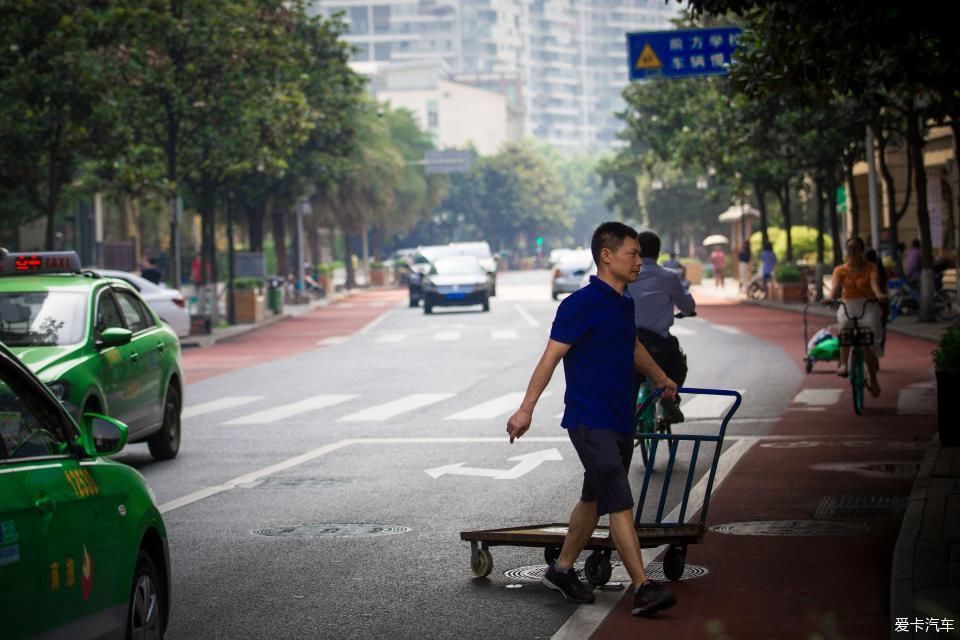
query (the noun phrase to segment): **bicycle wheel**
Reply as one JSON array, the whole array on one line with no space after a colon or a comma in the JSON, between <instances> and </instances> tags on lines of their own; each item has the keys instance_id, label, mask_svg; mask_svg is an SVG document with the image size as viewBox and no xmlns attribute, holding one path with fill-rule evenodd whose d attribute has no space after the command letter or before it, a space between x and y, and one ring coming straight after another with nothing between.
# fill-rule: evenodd
<instances>
[{"instance_id":1,"label":"bicycle wheel","mask_svg":"<svg viewBox=\"0 0 960 640\"><path fill-rule=\"evenodd\" d=\"M864 405L864 388L865 382L864 373L864 357L860 347L854 347L850 352L849 378L851 383L854 409L856 414L860 415Z\"/></svg>"},{"instance_id":2,"label":"bicycle wheel","mask_svg":"<svg viewBox=\"0 0 960 640\"><path fill-rule=\"evenodd\" d=\"M953 315L952 305L948 297L941 292L934 293L934 313L937 320L942 321L948 321L952 319Z\"/></svg>"}]
</instances>

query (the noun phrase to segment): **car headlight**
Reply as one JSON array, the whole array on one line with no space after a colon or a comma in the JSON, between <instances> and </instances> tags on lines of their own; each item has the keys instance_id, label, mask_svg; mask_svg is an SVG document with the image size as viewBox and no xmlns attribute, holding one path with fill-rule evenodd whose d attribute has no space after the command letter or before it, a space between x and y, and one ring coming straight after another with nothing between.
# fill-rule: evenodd
<instances>
[{"instance_id":1,"label":"car headlight","mask_svg":"<svg viewBox=\"0 0 960 640\"><path fill-rule=\"evenodd\" d=\"M64 402L68 399L69 393L69 385L66 381L60 380L59 381L48 383L47 386L60 401Z\"/></svg>"}]
</instances>

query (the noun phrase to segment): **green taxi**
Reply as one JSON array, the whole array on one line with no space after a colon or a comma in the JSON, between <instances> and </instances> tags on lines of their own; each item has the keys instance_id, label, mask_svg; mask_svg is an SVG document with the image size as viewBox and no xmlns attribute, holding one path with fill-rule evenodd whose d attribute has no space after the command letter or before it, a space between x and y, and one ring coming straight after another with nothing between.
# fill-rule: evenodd
<instances>
[{"instance_id":1,"label":"green taxi","mask_svg":"<svg viewBox=\"0 0 960 640\"><path fill-rule=\"evenodd\" d=\"M174 459L180 447L183 386L180 343L175 331L154 312L126 282L82 270L75 252L52 252L36 254L8 253L0 249L0 339L46 384L76 418L87 412L104 413L128 425L130 442L146 441L155 460Z\"/></svg>"},{"instance_id":2,"label":"green taxi","mask_svg":"<svg viewBox=\"0 0 960 640\"><path fill-rule=\"evenodd\" d=\"M11 640L23 638L162 638L169 615L170 573L166 528L145 481L138 471L107 458L124 447L128 433L124 424L97 413L85 413L77 423L50 391L9 349L0 344L0 637Z\"/></svg>"}]
</instances>

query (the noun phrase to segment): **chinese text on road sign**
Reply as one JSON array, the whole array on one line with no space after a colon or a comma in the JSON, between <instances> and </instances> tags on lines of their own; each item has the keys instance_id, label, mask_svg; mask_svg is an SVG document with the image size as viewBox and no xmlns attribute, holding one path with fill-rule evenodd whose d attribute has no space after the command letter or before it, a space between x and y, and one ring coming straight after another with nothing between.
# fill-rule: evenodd
<instances>
[{"instance_id":1,"label":"chinese text on road sign","mask_svg":"<svg viewBox=\"0 0 960 640\"><path fill-rule=\"evenodd\" d=\"M635 80L656 77L672 78L728 74L732 54L741 36L741 29L737 27L720 27L716 28L631 33L627 34L628 61L630 80Z\"/></svg>"}]
</instances>

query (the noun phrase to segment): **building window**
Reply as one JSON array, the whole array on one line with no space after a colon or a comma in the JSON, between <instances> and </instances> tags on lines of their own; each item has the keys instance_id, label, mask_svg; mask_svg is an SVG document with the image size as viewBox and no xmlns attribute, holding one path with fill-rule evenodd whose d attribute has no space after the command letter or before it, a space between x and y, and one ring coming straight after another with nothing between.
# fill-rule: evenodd
<instances>
[{"instance_id":1,"label":"building window","mask_svg":"<svg viewBox=\"0 0 960 640\"><path fill-rule=\"evenodd\" d=\"M379 34L390 33L390 26L391 6L373 6L373 23L374 33Z\"/></svg>"},{"instance_id":2,"label":"building window","mask_svg":"<svg viewBox=\"0 0 960 640\"><path fill-rule=\"evenodd\" d=\"M355 50L351 58L355 61L370 61L370 52L368 43L357 43L352 45Z\"/></svg>"},{"instance_id":3,"label":"building window","mask_svg":"<svg viewBox=\"0 0 960 640\"><path fill-rule=\"evenodd\" d=\"M392 43L376 43L374 46L374 60L383 61L390 60Z\"/></svg>"},{"instance_id":4,"label":"building window","mask_svg":"<svg viewBox=\"0 0 960 640\"><path fill-rule=\"evenodd\" d=\"M427 126L428 130L435 131L438 127L438 105L436 100L431 100L427 102Z\"/></svg>"},{"instance_id":5,"label":"building window","mask_svg":"<svg viewBox=\"0 0 960 640\"><path fill-rule=\"evenodd\" d=\"M350 34L369 34L369 26L368 11L367 7L352 7L349 12Z\"/></svg>"}]
</instances>

